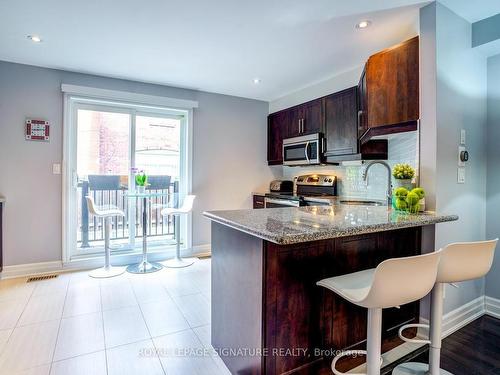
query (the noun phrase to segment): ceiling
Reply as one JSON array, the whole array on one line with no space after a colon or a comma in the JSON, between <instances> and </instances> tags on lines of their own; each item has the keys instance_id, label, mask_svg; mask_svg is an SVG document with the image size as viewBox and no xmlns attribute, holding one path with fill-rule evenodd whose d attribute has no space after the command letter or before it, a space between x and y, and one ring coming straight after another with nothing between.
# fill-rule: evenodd
<instances>
[{"instance_id":1,"label":"ceiling","mask_svg":"<svg viewBox=\"0 0 500 375\"><path fill-rule=\"evenodd\" d=\"M370 54L417 34L418 9L429 1L413 0L271 0L238 1L234 0L117 0L113 1L91 0L80 1L62 0L1 0L0 5L0 60L195 89L271 101L310 84L330 77L362 64ZM354 27L358 22L367 19L373 22L369 28L360 31ZM36 44L26 38L30 34L41 35L43 42ZM254 85L253 78L259 78L262 82Z\"/></svg>"}]
</instances>

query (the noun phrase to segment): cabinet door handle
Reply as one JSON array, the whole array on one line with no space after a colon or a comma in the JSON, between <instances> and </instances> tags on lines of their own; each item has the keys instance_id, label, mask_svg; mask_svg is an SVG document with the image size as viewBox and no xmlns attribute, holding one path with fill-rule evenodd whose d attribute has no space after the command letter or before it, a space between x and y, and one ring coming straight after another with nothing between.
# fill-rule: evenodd
<instances>
[{"instance_id":1,"label":"cabinet door handle","mask_svg":"<svg viewBox=\"0 0 500 375\"><path fill-rule=\"evenodd\" d=\"M361 110L359 110L357 114L358 120L358 128L362 128L361 119L361 115L362 117L363 111Z\"/></svg>"},{"instance_id":2,"label":"cabinet door handle","mask_svg":"<svg viewBox=\"0 0 500 375\"><path fill-rule=\"evenodd\" d=\"M299 134L301 134L301 119L299 119L298 122L299 129L298 130Z\"/></svg>"}]
</instances>

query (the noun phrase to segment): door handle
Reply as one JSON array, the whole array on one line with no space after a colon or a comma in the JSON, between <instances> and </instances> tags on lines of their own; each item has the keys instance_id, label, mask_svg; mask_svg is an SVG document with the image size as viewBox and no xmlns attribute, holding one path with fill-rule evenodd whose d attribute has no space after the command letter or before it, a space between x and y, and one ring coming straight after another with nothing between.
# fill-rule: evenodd
<instances>
[{"instance_id":1,"label":"door handle","mask_svg":"<svg viewBox=\"0 0 500 375\"><path fill-rule=\"evenodd\" d=\"M307 161L307 165L308 163L309 165L310 161L308 154L308 150L310 142L307 142L305 148L305 157Z\"/></svg>"},{"instance_id":2,"label":"door handle","mask_svg":"<svg viewBox=\"0 0 500 375\"><path fill-rule=\"evenodd\" d=\"M361 110L359 110L357 114L358 120L358 128L362 128L361 119L361 115L362 117L363 111Z\"/></svg>"}]
</instances>

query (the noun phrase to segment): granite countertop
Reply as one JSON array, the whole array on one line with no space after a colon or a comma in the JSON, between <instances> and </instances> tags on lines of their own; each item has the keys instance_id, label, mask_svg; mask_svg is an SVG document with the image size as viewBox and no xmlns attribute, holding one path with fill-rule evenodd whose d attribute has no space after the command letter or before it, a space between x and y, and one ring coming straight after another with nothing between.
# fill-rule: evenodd
<instances>
[{"instance_id":1,"label":"granite countertop","mask_svg":"<svg viewBox=\"0 0 500 375\"><path fill-rule=\"evenodd\" d=\"M213 211L204 212L204 216L214 221L234 228L271 242L285 245L326 239L405 228L423 226L438 223L459 220L457 215L441 215L429 211L416 214L403 213L388 209L387 206L348 205L338 204L330 206L313 206L280 208Z\"/></svg>"}]
</instances>

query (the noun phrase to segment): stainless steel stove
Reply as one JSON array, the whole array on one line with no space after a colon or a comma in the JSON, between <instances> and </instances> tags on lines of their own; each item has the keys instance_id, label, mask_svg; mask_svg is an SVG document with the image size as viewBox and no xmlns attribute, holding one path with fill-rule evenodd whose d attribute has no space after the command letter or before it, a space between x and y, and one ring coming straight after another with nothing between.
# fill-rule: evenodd
<instances>
[{"instance_id":1,"label":"stainless steel stove","mask_svg":"<svg viewBox=\"0 0 500 375\"><path fill-rule=\"evenodd\" d=\"M265 208L282 207L294 207L318 205L333 205L332 201L337 198L337 178L333 175L311 174L296 177L295 181L294 192L290 193L272 192L265 195Z\"/></svg>"}]
</instances>

